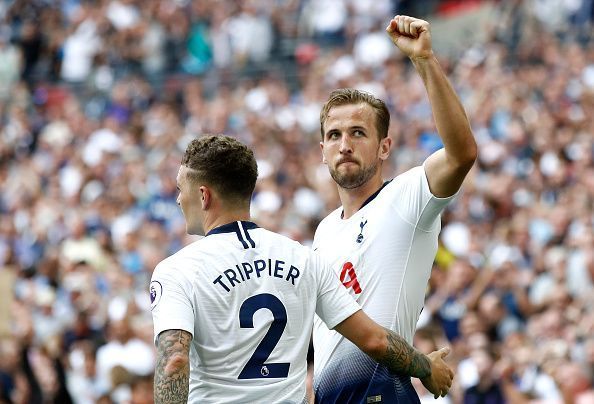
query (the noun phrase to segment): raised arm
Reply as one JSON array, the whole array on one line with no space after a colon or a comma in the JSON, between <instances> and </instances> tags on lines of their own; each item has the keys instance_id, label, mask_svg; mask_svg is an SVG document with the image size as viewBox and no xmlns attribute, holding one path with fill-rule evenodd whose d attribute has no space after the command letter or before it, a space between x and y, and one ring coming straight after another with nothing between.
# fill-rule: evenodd
<instances>
[{"instance_id":1,"label":"raised arm","mask_svg":"<svg viewBox=\"0 0 594 404\"><path fill-rule=\"evenodd\" d=\"M438 197L447 197L456 193L477 157L477 146L473 136L467 116L459 99L448 80L432 50L430 24L426 21L406 16L396 16L390 22L386 30L393 42L405 55L409 57L423 81L427 91L437 130L444 144L444 149L439 150L429 157L425 163L425 169L431 192Z\"/></svg>"},{"instance_id":2,"label":"raised arm","mask_svg":"<svg viewBox=\"0 0 594 404\"><path fill-rule=\"evenodd\" d=\"M181 403L186 404L188 400L189 388L189 375L190 371L189 358L190 345L192 338L191 334L186 331L180 330L167 330L159 333L157 344L157 362L155 370L154 383L154 398L155 404L168 403Z\"/></svg>"},{"instance_id":3,"label":"raised arm","mask_svg":"<svg viewBox=\"0 0 594 404\"><path fill-rule=\"evenodd\" d=\"M360 310L336 326L334 329L355 344L364 352L379 363L387 367L390 372L407 375L421 379L425 387L433 394L435 398L446 395L452 383L453 372L442 359L449 353L449 349L445 348L427 355L423 354L410 345L406 340L396 333L377 324Z\"/></svg>"}]
</instances>

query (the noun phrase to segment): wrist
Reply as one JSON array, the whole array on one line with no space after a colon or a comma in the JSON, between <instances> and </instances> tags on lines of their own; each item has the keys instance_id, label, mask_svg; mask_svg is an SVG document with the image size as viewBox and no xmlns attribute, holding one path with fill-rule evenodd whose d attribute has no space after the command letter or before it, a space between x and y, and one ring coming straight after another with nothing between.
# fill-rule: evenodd
<instances>
[{"instance_id":1,"label":"wrist","mask_svg":"<svg viewBox=\"0 0 594 404\"><path fill-rule=\"evenodd\" d=\"M426 56L417 56L410 59L417 72L424 82L426 83L429 77L433 75L437 72L441 71L439 63L432 51L431 54Z\"/></svg>"},{"instance_id":2,"label":"wrist","mask_svg":"<svg viewBox=\"0 0 594 404\"><path fill-rule=\"evenodd\" d=\"M424 354L421 353L417 351L420 357L419 362L423 362L423 366L419 366L419 373L415 376L421 380L422 380L431 378L432 374L432 369L433 363L428 355Z\"/></svg>"},{"instance_id":3,"label":"wrist","mask_svg":"<svg viewBox=\"0 0 594 404\"><path fill-rule=\"evenodd\" d=\"M421 53L421 54L416 55L408 57L415 66L420 65L426 64L434 62L437 62L434 52L431 49L430 51Z\"/></svg>"}]
</instances>

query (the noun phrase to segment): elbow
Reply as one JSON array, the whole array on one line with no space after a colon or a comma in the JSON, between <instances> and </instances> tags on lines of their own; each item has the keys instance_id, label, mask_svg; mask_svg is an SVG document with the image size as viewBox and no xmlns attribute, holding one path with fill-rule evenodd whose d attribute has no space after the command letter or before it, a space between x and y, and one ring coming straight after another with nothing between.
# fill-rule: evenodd
<instances>
[{"instance_id":1,"label":"elbow","mask_svg":"<svg viewBox=\"0 0 594 404\"><path fill-rule=\"evenodd\" d=\"M385 333L376 333L368 337L365 342L364 351L372 358L377 361L384 357L386 353L387 347L387 339Z\"/></svg>"},{"instance_id":2,"label":"elbow","mask_svg":"<svg viewBox=\"0 0 594 404\"><path fill-rule=\"evenodd\" d=\"M472 141L468 149L467 163L470 169L473 166L476 161L478 157L478 146L474 138L475 137L472 137Z\"/></svg>"},{"instance_id":3,"label":"elbow","mask_svg":"<svg viewBox=\"0 0 594 404\"><path fill-rule=\"evenodd\" d=\"M475 139L473 134L471 130L469 133L469 142L466 155L467 161L470 165L470 168L478 158L478 146Z\"/></svg>"},{"instance_id":4,"label":"elbow","mask_svg":"<svg viewBox=\"0 0 594 404\"><path fill-rule=\"evenodd\" d=\"M472 167L476 161L478 157L478 147L474 138L471 133L469 142L464 149L457 155L456 162L457 168L461 171L468 172Z\"/></svg>"}]
</instances>

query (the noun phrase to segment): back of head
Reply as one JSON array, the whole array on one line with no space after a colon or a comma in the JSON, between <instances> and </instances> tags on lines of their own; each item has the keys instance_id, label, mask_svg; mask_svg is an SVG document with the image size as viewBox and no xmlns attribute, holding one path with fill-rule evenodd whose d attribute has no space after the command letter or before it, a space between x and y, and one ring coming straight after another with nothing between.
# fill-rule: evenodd
<instances>
[{"instance_id":1,"label":"back of head","mask_svg":"<svg viewBox=\"0 0 594 404\"><path fill-rule=\"evenodd\" d=\"M182 159L182 164L188 168L188 179L191 181L204 182L216 191L222 200L233 205L248 205L258 176L257 165L253 152L248 147L232 137L221 135L206 135L190 142Z\"/></svg>"},{"instance_id":2,"label":"back of head","mask_svg":"<svg viewBox=\"0 0 594 404\"><path fill-rule=\"evenodd\" d=\"M370 93L351 88L342 88L331 92L328 99L322 108L320 115L320 124L322 140L324 136L324 125L328 117L330 110L334 107L345 105L368 104L373 110L376 117L376 126L380 139L387 137L390 119L389 111L383 101L377 98Z\"/></svg>"}]
</instances>

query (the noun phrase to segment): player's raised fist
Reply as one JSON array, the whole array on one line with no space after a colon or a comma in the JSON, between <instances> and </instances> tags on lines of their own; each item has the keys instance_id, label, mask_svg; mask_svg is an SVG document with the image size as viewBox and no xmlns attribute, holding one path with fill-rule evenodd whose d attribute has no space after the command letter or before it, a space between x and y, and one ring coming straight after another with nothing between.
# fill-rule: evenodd
<instances>
[{"instance_id":1,"label":"player's raised fist","mask_svg":"<svg viewBox=\"0 0 594 404\"><path fill-rule=\"evenodd\" d=\"M431 42L430 25L427 21L407 16L397 15L391 20L386 28L386 31L395 45L407 56L412 59L415 58L427 58L433 55Z\"/></svg>"}]
</instances>

